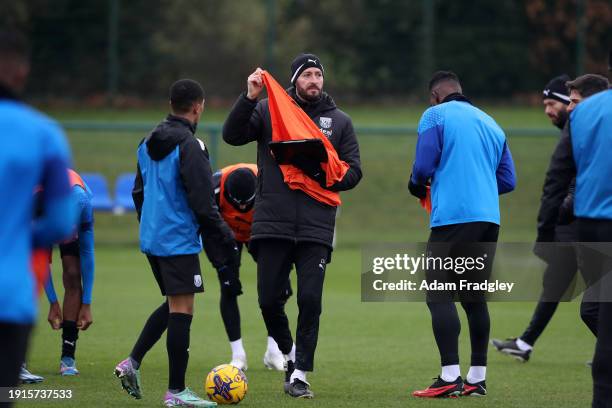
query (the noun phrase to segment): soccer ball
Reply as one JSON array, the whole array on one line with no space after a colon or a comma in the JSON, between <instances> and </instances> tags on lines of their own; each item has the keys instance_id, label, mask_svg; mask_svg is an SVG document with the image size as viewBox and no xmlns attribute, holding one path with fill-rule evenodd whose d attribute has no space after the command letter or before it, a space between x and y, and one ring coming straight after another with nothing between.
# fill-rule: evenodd
<instances>
[{"instance_id":1,"label":"soccer ball","mask_svg":"<svg viewBox=\"0 0 612 408\"><path fill-rule=\"evenodd\" d=\"M248 388L248 381L243 371L233 365L227 364L222 364L212 369L208 375L205 382L205 390L209 399L220 404L236 404L243 400L246 395Z\"/></svg>"}]
</instances>

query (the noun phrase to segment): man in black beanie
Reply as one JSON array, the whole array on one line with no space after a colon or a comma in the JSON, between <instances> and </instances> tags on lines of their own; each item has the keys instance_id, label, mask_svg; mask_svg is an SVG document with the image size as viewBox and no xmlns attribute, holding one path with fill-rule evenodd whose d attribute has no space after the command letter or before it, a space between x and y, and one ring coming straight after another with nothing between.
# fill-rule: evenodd
<instances>
[{"instance_id":1,"label":"man in black beanie","mask_svg":"<svg viewBox=\"0 0 612 408\"><path fill-rule=\"evenodd\" d=\"M318 100L321 96L321 91L323 83L324 69L318 57L312 54L301 54L294 59L291 65L291 71L292 75L290 81L293 86L296 86L297 79L306 71L312 72L315 77L321 80L320 84L313 85L311 83L307 89L299 89L299 97L307 101L312 102ZM310 70L310 68L315 68L315 70Z\"/></svg>"},{"instance_id":2,"label":"man in black beanie","mask_svg":"<svg viewBox=\"0 0 612 408\"><path fill-rule=\"evenodd\" d=\"M542 93L543 100L543 104L545 108L545 113L550 119L553 125L562 130L567 120L568 113L567 108L570 102L569 93L565 83L571 79L568 75L564 74L554 78L547 84Z\"/></svg>"},{"instance_id":3,"label":"man in black beanie","mask_svg":"<svg viewBox=\"0 0 612 408\"><path fill-rule=\"evenodd\" d=\"M268 144L272 139L272 126L267 99L257 100L263 89L262 70L258 67L247 79L247 91L239 97L224 124L223 137L227 143L237 146L256 141L258 146L258 188L256 194L250 248L257 261L259 304L268 330L286 358L285 393L296 398L312 398L313 394L305 374L314 369L314 356L317 343L322 300L322 294L326 265L330 262L335 223L336 207L318 201L300 190L292 190L285 182L279 165L271 154ZM355 187L361 178L359 147L350 117L339 109L329 95L322 91L325 71L319 58L312 54L299 54L291 64L290 87L287 92L327 137L337 152L340 159L350 166L342 180L324 188L336 192L349 190ZM286 298L284 291L292 264L297 268L297 301L299 310L295 348L284 307ZM295 164L308 176L316 181L322 171L320 165L307 167Z\"/></svg>"},{"instance_id":4,"label":"man in black beanie","mask_svg":"<svg viewBox=\"0 0 612 408\"><path fill-rule=\"evenodd\" d=\"M498 351L511 356L522 362L528 361L534 345L552 318L557 308L559 301L575 276L578 266L575 252L568 248L559 254L560 258L559 263L549 264L544 274L544 290L538 303L528 326L521 336L505 340L493 339L491 341ZM570 103L569 92L566 84L570 79L569 75L564 74L554 78L547 83L542 93L545 113L550 119L552 124L562 130L565 126L569 113L567 108ZM573 181L559 212L559 218L556 230L556 239L561 242L575 242L577 238L576 227L573 223L573 199L575 183Z\"/></svg>"}]
</instances>

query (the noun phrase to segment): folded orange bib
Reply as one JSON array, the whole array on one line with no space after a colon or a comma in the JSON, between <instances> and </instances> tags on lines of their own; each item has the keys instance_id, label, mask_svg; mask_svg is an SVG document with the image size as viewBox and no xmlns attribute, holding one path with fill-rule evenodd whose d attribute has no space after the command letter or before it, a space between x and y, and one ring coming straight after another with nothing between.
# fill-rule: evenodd
<instances>
[{"instance_id":1,"label":"folded orange bib","mask_svg":"<svg viewBox=\"0 0 612 408\"><path fill-rule=\"evenodd\" d=\"M425 188L427 189L425 198L419 199L420 203L421 206L429 213L431 213L432 209L431 196L431 189L429 185Z\"/></svg>"},{"instance_id":2,"label":"folded orange bib","mask_svg":"<svg viewBox=\"0 0 612 408\"><path fill-rule=\"evenodd\" d=\"M268 72L264 70L262 77L267 90L272 129L272 141L281 141L311 139L316 138L322 140L327 153L328 159L327 163L320 163L326 174L326 186L330 186L341 180L349 169L349 165L340 159L334 147L328 139L311 119L287 93L283 88ZM299 189L320 202L332 206L341 205L340 193L328 190L320 186L317 182L306 175L303 171L292 165L285 164L280 166L286 184L293 190Z\"/></svg>"}]
</instances>

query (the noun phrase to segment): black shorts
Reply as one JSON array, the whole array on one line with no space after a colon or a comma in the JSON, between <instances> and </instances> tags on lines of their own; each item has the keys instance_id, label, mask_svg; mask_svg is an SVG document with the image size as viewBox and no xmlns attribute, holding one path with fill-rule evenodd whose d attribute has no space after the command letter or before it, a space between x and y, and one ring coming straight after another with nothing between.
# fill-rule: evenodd
<instances>
[{"instance_id":1,"label":"black shorts","mask_svg":"<svg viewBox=\"0 0 612 408\"><path fill-rule=\"evenodd\" d=\"M59 244L60 255L61 257L68 256L74 256L78 257L80 256L78 239L65 243Z\"/></svg>"},{"instance_id":2,"label":"black shorts","mask_svg":"<svg viewBox=\"0 0 612 408\"><path fill-rule=\"evenodd\" d=\"M204 292L203 281L200 266L198 254L190 254L165 257L146 255L151 266L153 273L161 291L162 295L166 296Z\"/></svg>"},{"instance_id":3,"label":"black shorts","mask_svg":"<svg viewBox=\"0 0 612 408\"><path fill-rule=\"evenodd\" d=\"M468 222L470 223L455 224L431 228L427 249L428 257L438 261L432 263L432 268L426 269L425 275L428 283L435 281L445 284L454 284L458 289L461 279L470 283L481 283L490 278L498 240L499 228L497 224L486 222ZM451 301L474 302L486 301L485 292L476 290L454 291L449 289L427 291L427 302L447 302ZM480 267L475 267L475 263L468 269L464 263L467 259L478 260ZM453 259L451 265L457 266L449 268L443 267L441 260Z\"/></svg>"}]
</instances>

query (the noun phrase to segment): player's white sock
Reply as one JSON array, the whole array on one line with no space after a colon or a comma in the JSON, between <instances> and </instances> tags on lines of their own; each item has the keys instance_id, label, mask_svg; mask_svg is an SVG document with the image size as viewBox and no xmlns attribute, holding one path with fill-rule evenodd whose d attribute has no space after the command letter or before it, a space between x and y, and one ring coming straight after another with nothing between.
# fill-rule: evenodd
<instances>
[{"instance_id":1,"label":"player's white sock","mask_svg":"<svg viewBox=\"0 0 612 408\"><path fill-rule=\"evenodd\" d=\"M477 383L486 379L486 366L471 366L469 369L466 379L469 383L473 384Z\"/></svg>"},{"instance_id":2,"label":"player's white sock","mask_svg":"<svg viewBox=\"0 0 612 408\"><path fill-rule=\"evenodd\" d=\"M447 382L452 382L456 380L460 375L460 367L457 363L457 365L454 365L442 366L441 379Z\"/></svg>"},{"instance_id":3,"label":"player's white sock","mask_svg":"<svg viewBox=\"0 0 612 408\"><path fill-rule=\"evenodd\" d=\"M294 343L292 347L292 348L289 354L288 355L288 359L295 362L296 356L296 347Z\"/></svg>"},{"instance_id":4,"label":"player's white sock","mask_svg":"<svg viewBox=\"0 0 612 408\"><path fill-rule=\"evenodd\" d=\"M243 346L242 339L240 339L230 342L230 344L232 352L232 356L241 356L245 357L246 353Z\"/></svg>"},{"instance_id":5,"label":"player's white sock","mask_svg":"<svg viewBox=\"0 0 612 408\"><path fill-rule=\"evenodd\" d=\"M267 339L267 351L271 353L278 354L282 353L278 347L278 345L276 342L272 337L268 336Z\"/></svg>"},{"instance_id":6,"label":"player's white sock","mask_svg":"<svg viewBox=\"0 0 612 408\"><path fill-rule=\"evenodd\" d=\"M303 382L310 385L307 381L306 378L306 372L301 370L295 369L292 374L290 378L290 383L294 383L292 382L296 379L298 379Z\"/></svg>"},{"instance_id":7,"label":"player's white sock","mask_svg":"<svg viewBox=\"0 0 612 408\"><path fill-rule=\"evenodd\" d=\"M517 338L516 341L517 347L522 351L528 351L533 349L533 347L522 340L523 339Z\"/></svg>"}]
</instances>

